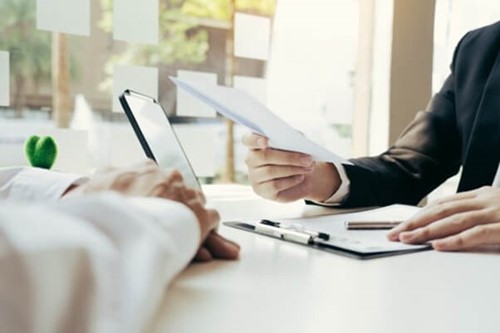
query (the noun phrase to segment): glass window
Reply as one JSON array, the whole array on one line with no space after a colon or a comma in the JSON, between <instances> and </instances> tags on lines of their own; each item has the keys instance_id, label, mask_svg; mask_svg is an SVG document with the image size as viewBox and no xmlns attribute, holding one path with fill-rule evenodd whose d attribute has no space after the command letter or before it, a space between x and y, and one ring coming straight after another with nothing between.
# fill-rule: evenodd
<instances>
[{"instance_id":1,"label":"glass window","mask_svg":"<svg viewBox=\"0 0 500 333\"><path fill-rule=\"evenodd\" d=\"M179 105L193 105L183 100L179 104L175 87L168 77L180 74L194 76L243 89L265 102L272 110L312 139L345 157L351 157L353 96L358 27L358 0L298 0L288 1L258 0L159 0L159 45L113 39L113 0L90 0L90 29L88 37L37 29L37 0L3 0L0 4L0 50L10 54L10 103L0 107L0 166L27 165L23 152L23 141L32 134L53 135L60 145L59 159L69 162L55 165L58 170L89 173L98 168L128 164L142 159L144 155L116 99L116 94L127 86L155 95L169 114L190 156L198 155L202 151L210 163L201 163L197 170L205 182L217 182L227 176L227 159L234 148L234 174L229 180L246 183L246 168L243 162L246 151L240 142L245 129L235 126L233 135L228 135L232 129L222 118L179 112ZM237 16L236 32L232 34L233 13ZM129 27L135 28L132 19Z\"/></svg>"}]
</instances>

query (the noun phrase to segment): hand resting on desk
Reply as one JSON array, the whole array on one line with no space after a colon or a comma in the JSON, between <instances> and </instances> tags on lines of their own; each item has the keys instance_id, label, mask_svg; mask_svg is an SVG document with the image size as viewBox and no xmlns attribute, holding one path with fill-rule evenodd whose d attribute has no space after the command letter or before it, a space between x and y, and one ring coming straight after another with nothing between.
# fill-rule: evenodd
<instances>
[{"instance_id":1,"label":"hand resting on desk","mask_svg":"<svg viewBox=\"0 0 500 333\"><path fill-rule=\"evenodd\" d=\"M168 199L182 203L191 209L197 217L201 232L200 247L194 259L198 261L208 261L214 258L227 259L237 259L240 247L235 243L219 235L216 230L220 219L219 213L213 209L205 208L205 198L200 191L185 186L182 176L178 171L163 171L151 160L139 164L125 169L108 169L98 173L87 183L70 189L65 195L80 195L105 191L115 191L127 196L150 196Z\"/></svg>"},{"instance_id":2,"label":"hand resting on desk","mask_svg":"<svg viewBox=\"0 0 500 333\"><path fill-rule=\"evenodd\" d=\"M414 216L392 230L387 236L391 240L412 244L430 242L436 250L447 251L465 250L482 246L500 245L500 189L488 186L474 190L460 193L437 201L428 205Z\"/></svg>"}]
</instances>

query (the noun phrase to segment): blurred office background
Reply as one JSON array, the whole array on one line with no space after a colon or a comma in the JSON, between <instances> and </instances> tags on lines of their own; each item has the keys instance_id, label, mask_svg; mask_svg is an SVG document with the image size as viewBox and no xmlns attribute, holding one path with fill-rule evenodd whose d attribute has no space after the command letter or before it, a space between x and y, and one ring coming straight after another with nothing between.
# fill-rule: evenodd
<instances>
[{"instance_id":1,"label":"blurred office background","mask_svg":"<svg viewBox=\"0 0 500 333\"><path fill-rule=\"evenodd\" d=\"M27 136L37 134L55 136L61 150L55 169L89 174L98 168L125 165L143 159L143 153L117 101L117 95L127 87L155 96L169 115L198 175L206 183L229 182L246 183L245 151L240 142L246 130L223 119L214 112L178 91L167 77L172 76L235 87L247 91L292 125L315 141L346 158L383 152L419 110L423 110L432 93L438 90L448 74L453 50L462 35L469 30L500 20L500 2L496 0L240 0L0 0L0 166L26 165L22 145ZM440 195L455 191L456 182L452 179L433 194Z\"/></svg>"}]
</instances>

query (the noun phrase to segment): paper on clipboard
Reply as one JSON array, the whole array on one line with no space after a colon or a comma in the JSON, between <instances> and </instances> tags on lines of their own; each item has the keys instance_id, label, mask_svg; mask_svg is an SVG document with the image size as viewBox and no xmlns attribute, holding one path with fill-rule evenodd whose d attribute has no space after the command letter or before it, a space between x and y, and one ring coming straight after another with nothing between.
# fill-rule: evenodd
<instances>
[{"instance_id":1,"label":"paper on clipboard","mask_svg":"<svg viewBox=\"0 0 500 333\"><path fill-rule=\"evenodd\" d=\"M222 86L204 85L203 83L189 82L176 78L170 77L171 80L180 88L210 106L216 109L219 113L228 118L258 134L260 134L269 138L269 146L276 149L300 152L311 155L313 160L346 164L353 164L345 159L333 153L309 139L293 128L257 100L246 93L236 89Z\"/></svg>"},{"instance_id":2,"label":"paper on clipboard","mask_svg":"<svg viewBox=\"0 0 500 333\"><path fill-rule=\"evenodd\" d=\"M430 249L430 244L406 244L399 242L394 242L387 239L388 230L347 230L343 222L350 221L405 220L416 213L420 208L412 206L402 205L397 204L360 212L349 213L297 218L273 219L273 222L278 222L286 229L292 227L296 230L300 230L303 228L314 231L325 233L329 235L329 240L316 239L312 246L324 250L333 248L337 249L336 253L345 254L363 259L367 259L392 255L408 253ZM243 223L237 222L224 222L225 225L236 228L261 234L255 227L262 220L250 220ZM287 239L282 237L276 237L283 239Z\"/></svg>"}]
</instances>

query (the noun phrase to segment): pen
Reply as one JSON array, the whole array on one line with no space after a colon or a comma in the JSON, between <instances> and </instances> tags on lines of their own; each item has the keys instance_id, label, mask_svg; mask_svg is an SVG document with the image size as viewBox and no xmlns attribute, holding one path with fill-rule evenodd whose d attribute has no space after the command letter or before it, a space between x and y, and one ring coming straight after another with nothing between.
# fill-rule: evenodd
<instances>
[{"instance_id":1,"label":"pen","mask_svg":"<svg viewBox=\"0 0 500 333\"><path fill-rule=\"evenodd\" d=\"M255 225L255 231L264 234L283 239L303 244L311 244L315 241L311 235L305 233L301 233L293 230L283 229L278 227L263 223L259 223Z\"/></svg>"},{"instance_id":2,"label":"pen","mask_svg":"<svg viewBox=\"0 0 500 333\"><path fill-rule=\"evenodd\" d=\"M345 228L349 230L382 230L391 229L395 227L401 223L403 221L347 221L343 224L345 224Z\"/></svg>"},{"instance_id":3,"label":"pen","mask_svg":"<svg viewBox=\"0 0 500 333\"><path fill-rule=\"evenodd\" d=\"M328 241L330 237L330 235L326 233L310 230L301 225L291 224L284 224L282 223L264 219L260 221L260 224L266 225L278 228L304 233L313 237L322 239L323 240Z\"/></svg>"}]
</instances>

